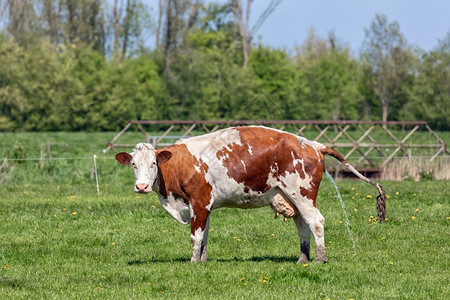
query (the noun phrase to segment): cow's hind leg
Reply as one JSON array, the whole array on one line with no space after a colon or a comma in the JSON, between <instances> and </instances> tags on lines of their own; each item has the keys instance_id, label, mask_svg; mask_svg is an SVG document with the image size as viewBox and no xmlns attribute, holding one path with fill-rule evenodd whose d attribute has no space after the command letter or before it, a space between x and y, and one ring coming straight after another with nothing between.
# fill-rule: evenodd
<instances>
[{"instance_id":1,"label":"cow's hind leg","mask_svg":"<svg viewBox=\"0 0 450 300\"><path fill-rule=\"evenodd\" d=\"M300 196L296 197L292 196L290 198L297 208L298 209L303 220L301 224L301 231L304 236L305 241L307 237L306 229L303 229L303 224L307 224L311 233L312 233L315 241L316 249L316 255L315 262L327 262L326 254L325 250L324 233L324 223L325 221L319 210L313 204L313 200L306 197ZM286 193L286 195L295 195L295 193ZM296 221L297 227L299 227L299 223ZM306 248L307 243L305 243ZM302 240L303 241L302 237L300 237ZM300 229L299 232L300 235Z\"/></svg>"},{"instance_id":2,"label":"cow's hind leg","mask_svg":"<svg viewBox=\"0 0 450 300\"><path fill-rule=\"evenodd\" d=\"M204 209L195 209L195 207L192 211L191 222L191 241L193 245L193 253L191 258L191 262L198 262L207 260L207 242L209 222L209 212L206 208Z\"/></svg>"},{"instance_id":3,"label":"cow's hind leg","mask_svg":"<svg viewBox=\"0 0 450 300\"><path fill-rule=\"evenodd\" d=\"M326 263L327 261L325 248L324 233L324 223L325 221L318 209L311 204L312 207L303 215L302 215L305 221L308 225L314 237L316 248L316 255L315 262L322 262Z\"/></svg>"},{"instance_id":4,"label":"cow's hind leg","mask_svg":"<svg viewBox=\"0 0 450 300\"><path fill-rule=\"evenodd\" d=\"M300 257L297 263L304 263L309 261L310 259L310 242L311 232L309 227L301 216L302 215L298 214L294 216L294 221L296 225L300 239Z\"/></svg>"}]
</instances>

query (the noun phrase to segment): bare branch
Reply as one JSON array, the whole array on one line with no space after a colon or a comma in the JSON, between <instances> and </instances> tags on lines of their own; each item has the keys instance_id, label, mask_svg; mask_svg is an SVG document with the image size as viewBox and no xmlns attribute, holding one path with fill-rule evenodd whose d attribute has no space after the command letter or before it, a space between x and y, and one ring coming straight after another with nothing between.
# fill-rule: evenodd
<instances>
[{"instance_id":1,"label":"bare branch","mask_svg":"<svg viewBox=\"0 0 450 300\"><path fill-rule=\"evenodd\" d=\"M271 1L268 6L265 10L260 16L256 22L253 26L250 32L249 37L251 39L252 39L254 35L260 28L267 19L273 12L276 8L283 0L271 0Z\"/></svg>"}]
</instances>

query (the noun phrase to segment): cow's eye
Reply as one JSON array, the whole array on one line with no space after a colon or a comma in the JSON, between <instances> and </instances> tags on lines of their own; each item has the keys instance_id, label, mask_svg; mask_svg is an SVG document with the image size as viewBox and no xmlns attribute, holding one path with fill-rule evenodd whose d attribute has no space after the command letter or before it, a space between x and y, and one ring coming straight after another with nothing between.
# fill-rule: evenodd
<instances>
[{"instance_id":1,"label":"cow's eye","mask_svg":"<svg viewBox=\"0 0 450 300\"><path fill-rule=\"evenodd\" d=\"M134 168L136 168L136 165L133 161L132 166Z\"/></svg>"},{"instance_id":2,"label":"cow's eye","mask_svg":"<svg viewBox=\"0 0 450 300\"><path fill-rule=\"evenodd\" d=\"M156 164L156 162L152 162L151 167L154 167Z\"/></svg>"}]
</instances>

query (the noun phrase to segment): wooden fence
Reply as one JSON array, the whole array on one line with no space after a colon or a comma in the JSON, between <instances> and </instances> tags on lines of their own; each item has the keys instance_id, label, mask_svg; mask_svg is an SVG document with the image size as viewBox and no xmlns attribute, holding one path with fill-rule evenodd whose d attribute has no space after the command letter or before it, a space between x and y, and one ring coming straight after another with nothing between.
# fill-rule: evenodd
<instances>
[{"instance_id":1,"label":"wooden fence","mask_svg":"<svg viewBox=\"0 0 450 300\"><path fill-rule=\"evenodd\" d=\"M376 171L383 168L396 157L424 157L431 162L440 156L448 156L449 152L445 143L428 125L425 121L412 122L404 121L390 121L386 122L343 120L334 121L320 120L244 120L198 121L176 120L140 120L130 122L109 142L105 151L117 148L132 148L135 144L121 144L117 141L129 130L138 130L144 135L142 140L136 142L148 141L158 148L164 147L175 142L178 138L208 133L230 126L257 125L262 125L282 130L320 142L341 152L346 159L357 165L360 170L366 172Z\"/></svg>"}]
</instances>

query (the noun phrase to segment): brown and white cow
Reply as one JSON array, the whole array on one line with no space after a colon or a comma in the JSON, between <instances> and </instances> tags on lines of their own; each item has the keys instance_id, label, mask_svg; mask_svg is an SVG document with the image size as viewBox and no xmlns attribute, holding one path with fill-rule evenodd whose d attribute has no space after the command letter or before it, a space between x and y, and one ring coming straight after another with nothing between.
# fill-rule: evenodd
<instances>
[{"instance_id":1,"label":"brown and white cow","mask_svg":"<svg viewBox=\"0 0 450 300\"><path fill-rule=\"evenodd\" d=\"M116 158L121 164L132 165L134 169L135 183L134 191L140 193L156 192L162 205L175 219L184 224L191 224L191 239L193 246L192 262L207 261L207 242L210 212L221 207L254 208L270 205L276 214L283 214L285 219L293 216L301 242L299 263L310 260L310 234L313 234L316 245L316 262L327 262L324 239L324 219L316 205L316 199L324 168L324 154L331 155L340 161L361 179L374 185L379 191L377 207L379 220L383 221L385 217L385 196L381 186L360 174L337 152L319 143L286 132L264 127L251 126L245 127L228 128L204 135L181 140L175 144L163 149L156 150L149 144L139 143L131 154L123 152L117 154Z\"/></svg>"}]
</instances>

